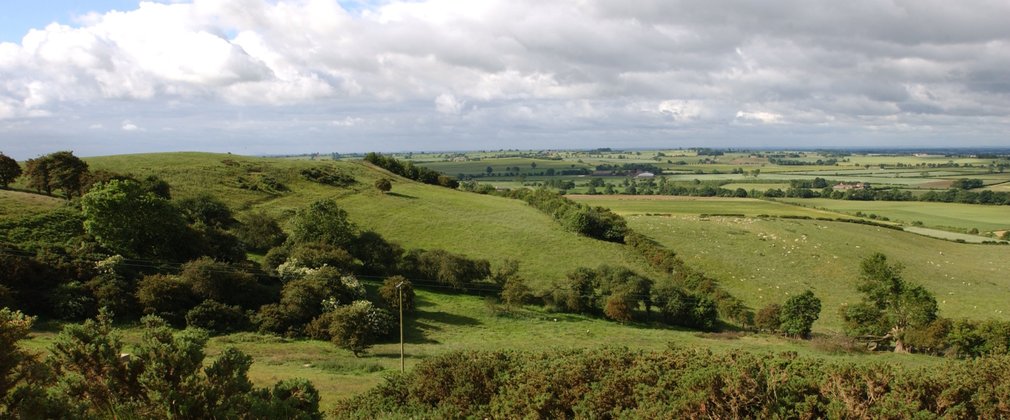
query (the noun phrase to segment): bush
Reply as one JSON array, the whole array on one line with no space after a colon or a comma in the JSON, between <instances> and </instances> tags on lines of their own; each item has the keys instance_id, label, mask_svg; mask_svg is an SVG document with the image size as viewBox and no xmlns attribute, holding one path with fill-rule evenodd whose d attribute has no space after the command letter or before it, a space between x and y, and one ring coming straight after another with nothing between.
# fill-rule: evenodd
<instances>
[{"instance_id":1,"label":"bush","mask_svg":"<svg viewBox=\"0 0 1010 420\"><path fill-rule=\"evenodd\" d=\"M255 252L265 252L271 248L282 244L286 238L286 235L277 221L265 213L261 211L252 213L246 216L234 230L235 235L244 246L248 249Z\"/></svg>"},{"instance_id":2,"label":"bush","mask_svg":"<svg viewBox=\"0 0 1010 420\"><path fill-rule=\"evenodd\" d=\"M392 317L387 311L377 308L370 302L362 300L351 304L337 307L332 312L329 332L333 343L339 347L349 350L357 357L365 350L371 347L376 341L390 333L396 325Z\"/></svg>"},{"instance_id":3,"label":"bush","mask_svg":"<svg viewBox=\"0 0 1010 420\"><path fill-rule=\"evenodd\" d=\"M240 306L229 306L213 300L206 300L189 311L188 311L185 318L187 326L204 329L214 334L227 334L235 332L248 330L250 326L250 322L248 317Z\"/></svg>"},{"instance_id":4,"label":"bush","mask_svg":"<svg viewBox=\"0 0 1010 420\"><path fill-rule=\"evenodd\" d=\"M416 249L410 251L403 257L402 266L402 271L408 274L413 278L431 280L458 289L463 289L467 284L490 277L490 263L486 260L474 260L442 250L433 250L429 251Z\"/></svg>"},{"instance_id":5,"label":"bush","mask_svg":"<svg viewBox=\"0 0 1010 420\"><path fill-rule=\"evenodd\" d=\"M501 299L508 307L519 306L528 303L533 299L532 290L526 285L526 281L522 278L514 275L506 280L502 288L500 295Z\"/></svg>"},{"instance_id":6,"label":"bush","mask_svg":"<svg viewBox=\"0 0 1010 420\"><path fill-rule=\"evenodd\" d=\"M762 331L771 332L779 332L781 323L781 313L782 309L781 305L773 303L762 308L755 316L755 327Z\"/></svg>"},{"instance_id":7,"label":"bush","mask_svg":"<svg viewBox=\"0 0 1010 420\"><path fill-rule=\"evenodd\" d=\"M624 293L617 292L608 297L606 303L604 310L604 314L611 319L623 323L628 322L632 320L632 303L638 303L630 299L628 295Z\"/></svg>"},{"instance_id":8,"label":"bush","mask_svg":"<svg viewBox=\"0 0 1010 420\"><path fill-rule=\"evenodd\" d=\"M403 308L404 313L413 313L415 309L415 293L411 282L407 279L401 276L393 276L384 280L383 284L379 289L379 294L382 300L389 309L393 312L398 312L400 307L400 291L396 286L401 283Z\"/></svg>"},{"instance_id":9,"label":"bush","mask_svg":"<svg viewBox=\"0 0 1010 420\"><path fill-rule=\"evenodd\" d=\"M215 261L206 257L183 264L179 277L191 286L194 294L201 300L211 300L230 305L239 305L246 308L254 308L264 303L266 292L259 284L253 275L229 264Z\"/></svg>"},{"instance_id":10,"label":"bush","mask_svg":"<svg viewBox=\"0 0 1010 420\"><path fill-rule=\"evenodd\" d=\"M383 178L379 178L381 179L376 180L374 186L380 191L384 193L390 191L392 187L392 184L389 179Z\"/></svg>"},{"instance_id":11,"label":"bush","mask_svg":"<svg viewBox=\"0 0 1010 420\"><path fill-rule=\"evenodd\" d=\"M379 276L389 275L395 273L404 251L398 244L387 241L380 235L372 231L365 231L360 233L349 249L352 255L360 261L361 265L357 267L363 274Z\"/></svg>"},{"instance_id":12,"label":"bush","mask_svg":"<svg viewBox=\"0 0 1010 420\"><path fill-rule=\"evenodd\" d=\"M193 292L190 284L178 276L158 275L145 276L140 282L137 289L136 296L144 314L155 315L164 319L174 326L181 327L185 325L185 314L200 302Z\"/></svg>"},{"instance_id":13,"label":"bush","mask_svg":"<svg viewBox=\"0 0 1010 420\"><path fill-rule=\"evenodd\" d=\"M271 249L265 255L261 264L263 270L274 275L276 273L276 269L282 264L287 261L290 255L290 247L279 246Z\"/></svg>"},{"instance_id":14,"label":"bush","mask_svg":"<svg viewBox=\"0 0 1010 420\"><path fill-rule=\"evenodd\" d=\"M309 271L306 276L288 282L283 286L279 303L262 306L255 318L260 331L295 336L299 336L305 333L305 325L332 307L348 304L364 296L364 289L353 277L341 276L340 272L330 266Z\"/></svg>"},{"instance_id":15,"label":"bush","mask_svg":"<svg viewBox=\"0 0 1010 420\"><path fill-rule=\"evenodd\" d=\"M358 265L353 256L347 250L328 244L311 242L296 245L291 249L289 259L293 259L297 260L299 265L308 268L319 268L325 266L333 267L344 273L350 273L356 271Z\"/></svg>"}]
</instances>

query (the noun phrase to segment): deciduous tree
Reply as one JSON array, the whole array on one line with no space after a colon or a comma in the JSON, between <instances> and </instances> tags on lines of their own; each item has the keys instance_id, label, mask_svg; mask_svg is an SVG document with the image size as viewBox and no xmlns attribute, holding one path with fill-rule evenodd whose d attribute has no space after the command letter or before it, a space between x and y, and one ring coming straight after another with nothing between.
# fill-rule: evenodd
<instances>
[{"instance_id":1,"label":"deciduous tree","mask_svg":"<svg viewBox=\"0 0 1010 420\"><path fill-rule=\"evenodd\" d=\"M815 296L812 291L808 290L800 294L793 296L786 300L782 308L780 317L781 321L780 329L785 335L807 338L811 331L812 324L818 319L821 308L821 300Z\"/></svg>"},{"instance_id":2,"label":"deciduous tree","mask_svg":"<svg viewBox=\"0 0 1010 420\"><path fill-rule=\"evenodd\" d=\"M189 257L193 252L192 232L188 228L182 215L169 201L143 190L140 184L131 180L114 180L88 193L82 198L82 210L85 218L84 225L86 231L95 237L100 244L113 251L127 257L142 258L180 259Z\"/></svg>"},{"instance_id":3,"label":"deciduous tree","mask_svg":"<svg viewBox=\"0 0 1010 420\"><path fill-rule=\"evenodd\" d=\"M16 160L0 152L0 187L7 188L9 184L21 175L22 169Z\"/></svg>"},{"instance_id":4,"label":"deciduous tree","mask_svg":"<svg viewBox=\"0 0 1010 420\"><path fill-rule=\"evenodd\" d=\"M934 296L922 286L908 283L900 276L904 266L900 264L889 264L885 255L877 253L868 257L861 262L861 284L856 288L865 296L861 303L841 307L841 313L848 332L868 340L893 343L895 352L906 352L903 337L904 329L921 327L930 323L937 317L938 306Z\"/></svg>"}]
</instances>

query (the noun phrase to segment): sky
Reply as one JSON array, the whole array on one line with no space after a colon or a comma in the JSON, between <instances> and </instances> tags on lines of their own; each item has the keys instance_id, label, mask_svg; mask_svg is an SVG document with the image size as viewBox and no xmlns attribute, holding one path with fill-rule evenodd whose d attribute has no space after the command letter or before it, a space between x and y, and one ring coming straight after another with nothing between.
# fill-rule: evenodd
<instances>
[{"instance_id":1,"label":"sky","mask_svg":"<svg viewBox=\"0 0 1010 420\"><path fill-rule=\"evenodd\" d=\"M257 154L453 150L720 147L1010 147L1010 2L1003 0L781 0L777 1L587 0L408 0L207 0L148 2L120 0L1 0L0 5L0 151L21 160L64 149L82 156L187 150Z\"/></svg>"}]
</instances>

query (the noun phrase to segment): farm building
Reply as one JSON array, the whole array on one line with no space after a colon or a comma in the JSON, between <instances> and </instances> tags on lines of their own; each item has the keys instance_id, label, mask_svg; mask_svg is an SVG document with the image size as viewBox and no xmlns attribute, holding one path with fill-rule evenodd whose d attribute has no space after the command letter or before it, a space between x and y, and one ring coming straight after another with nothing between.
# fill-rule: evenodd
<instances>
[{"instance_id":1,"label":"farm building","mask_svg":"<svg viewBox=\"0 0 1010 420\"><path fill-rule=\"evenodd\" d=\"M870 185L868 183L864 183L860 182L861 183L839 183L832 188L835 190L860 190L869 189Z\"/></svg>"},{"instance_id":2,"label":"farm building","mask_svg":"<svg viewBox=\"0 0 1010 420\"><path fill-rule=\"evenodd\" d=\"M634 177L639 178L654 178L655 176L655 174L650 172L642 172L640 173L639 173Z\"/></svg>"}]
</instances>

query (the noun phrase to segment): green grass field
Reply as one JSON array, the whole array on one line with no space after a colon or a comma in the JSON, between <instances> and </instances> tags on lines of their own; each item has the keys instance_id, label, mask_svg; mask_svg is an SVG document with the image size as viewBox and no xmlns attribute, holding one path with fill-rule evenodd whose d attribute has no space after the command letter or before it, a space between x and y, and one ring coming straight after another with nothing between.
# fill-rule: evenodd
<instances>
[{"instance_id":1,"label":"green grass field","mask_svg":"<svg viewBox=\"0 0 1010 420\"><path fill-rule=\"evenodd\" d=\"M802 220L711 217L704 220L693 216L632 216L628 218L631 227L657 240L677 252L688 264L702 269L716 278L732 293L756 308L775 302L782 303L788 296L810 288L824 301L821 319L814 326L819 331L839 331L841 326L837 309L843 304L860 300L856 288L860 260L875 252L885 253L892 260L906 265L905 278L923 285L936 295L943 317L982 319L991 318L1010 320L1010 310L1004 312L1006 295L1010 282L1005 274L1010 268L1010 247L960 244L889 229L849 223Z\"/></svg>"},{"instance_id":2,"label":"green grass field","mask_svg":"<svg viewBox=\"0 0 1010 420\"><path fill-rule=\"evenodd\" d=\"M707 214L740 214L751 217L759 215L784 216L833 217L843 217L841 214L758 199L736 198L669 196L576 195L568 195L570 199L590 205L606 207L622 215L647 213L654 214L696 215Z\"/></svg>"},{"instance_id":3,"label":"green grass field","mask_svg":"<svg viewBox=\"0 0 1010 420\"><path fill-rule=\"evenodd\" d=\"M1010 229L1010 209L1006 206L993 206L950 203L916 202L858 201L823 199L780 199L784 202L849 214L860 212L868 214L872 213L909 224L915 221L920 221L927 227L953 228L966 230L976 228L983 232Z\"/></svg>"},{"instance_id":4,"label":"green grass field","mask_svg":"<svg viewBox=\"0 0 1010 420\"><path fill-rule=\"evenodd\" d=\"M731 183L722 185L721 188L734 190L738 188L742 188L749 192L750 190L762 191L766 191L770 189L780 189L784 191L790 187L789 183L762 183Z\"/></svg>"},{"instance_id":5,"label":"green grass field","mask_svg":"<svg viewBox=\"0 0 1010 420\"><path fill-rule=\"evenodd\" d=\"M7 218L15 218L40 213L63 205L67 202L60 198L12 190L4 190L0 189L0 219Z\"/></svg>"}]
</instances>

